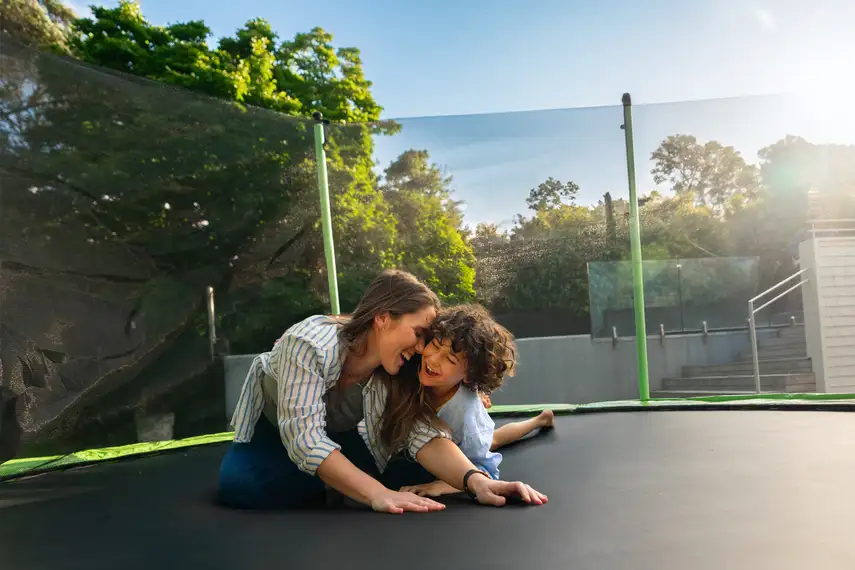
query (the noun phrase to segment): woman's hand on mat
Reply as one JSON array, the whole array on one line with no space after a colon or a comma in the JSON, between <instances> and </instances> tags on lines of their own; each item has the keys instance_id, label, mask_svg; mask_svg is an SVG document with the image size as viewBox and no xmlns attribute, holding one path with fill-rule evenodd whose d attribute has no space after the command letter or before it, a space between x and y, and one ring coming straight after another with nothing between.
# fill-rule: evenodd
<instances>
[{"instance_id":1,"label":"woman's hand on mat","mask_svg":"<svg viewBox=\"0 0 855 570\"><path fill-rule=\"evenodd\" d=\"M437 480L432 482L424 484L403 487L399 490L402 492L410 492L422 497L436 497L448 494L455 494L461 492L442 480Z\"/></svg>"},{"instance_id":2,"label":"woman's hand on mat","mask_svg":"<svg viewBox=\"0 0 855 570\"><path fill-rule=\"evenodd\" d=\"M446 506L429 498L419 496L414 493L406 492L394 491L390 489L386 489L371 499L370 504L374 511L387 513L400 514L406 511L419 512L426 512L443 510Z\"/></svg>"},{"instance_id":3,"label":"woman's hand on mat","mask_svg":"<svg viewBox=\"0 0 855 570\"><path fill-rule=\"evenodd\" d=\"M544 505L548 500L546 495L537 491L527 484L520 482L509 482L491 479L483 475L476 475L469 480L469 487L475 494L478 502L488 505L501 506L505 504L508 497L516 497L527 503L534 505Z\"/></svg>"}]
</instances>

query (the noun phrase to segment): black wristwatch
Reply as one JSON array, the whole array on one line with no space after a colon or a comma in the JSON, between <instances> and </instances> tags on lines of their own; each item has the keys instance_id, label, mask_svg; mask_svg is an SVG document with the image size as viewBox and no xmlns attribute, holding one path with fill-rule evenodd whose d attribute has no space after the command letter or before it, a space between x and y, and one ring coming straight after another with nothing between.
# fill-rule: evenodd
<instances>
[{"instance_id":1,"label":"black wristwatch","mask_svg":"<svg viewBox=\"0 0 855 570\"><path fill-rule=\"evenodd\" d=\"M476 469L471 469L464 475L463 480L463 491L467 493L471 498L476 499L477 495L469 488L468 483L469 478L474 474L478 474L479 473L489 478L489 476L484 472L480 470Z\"/></svg>"}]
</instances>

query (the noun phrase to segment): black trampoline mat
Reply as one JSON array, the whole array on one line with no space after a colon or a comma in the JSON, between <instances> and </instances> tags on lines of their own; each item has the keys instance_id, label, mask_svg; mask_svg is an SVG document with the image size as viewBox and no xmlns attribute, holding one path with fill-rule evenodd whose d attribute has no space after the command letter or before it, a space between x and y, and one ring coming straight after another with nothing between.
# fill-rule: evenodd
<instances>
[{"instance_id":1,"label":"black trampoline mat","mask_svg":"<svg viewBox=\"0 0 855 570\"><path fill-rule=\"evenodd\" d=\"M218 465L227 446L213 445L56 473L0 484L0 556L4 568L93 570L330 568L401 569L476 568L530 570L851 569L855 560L855 416L839 412L768 411L612 412L556 418L556 429L504 450L503 479L522 479L549 495L550 503L541 507L483 507L461 497L447 497L443 513L388 515L353 509L280 512L231 511L212 504Z\"/></svg>"}]
</instances>

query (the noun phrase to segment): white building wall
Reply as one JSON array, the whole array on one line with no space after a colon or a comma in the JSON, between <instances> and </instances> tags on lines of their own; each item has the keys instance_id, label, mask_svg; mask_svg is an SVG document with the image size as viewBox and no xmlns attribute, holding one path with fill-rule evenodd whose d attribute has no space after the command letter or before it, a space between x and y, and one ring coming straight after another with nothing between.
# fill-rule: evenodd
<instances>
[{"instance_id":1,"label":"white building wall","mask_svg":"<svg viewBox=\"0 0 855 570\"><path fill-rule=\"evenodd\" d=\"M803 288L806 333L808 354L812 359L818 392L833 393L855 393L855 237L813 237L800 244L800 261L802 268L809 268L809 281Z\"/></svg>"}]
</instances>

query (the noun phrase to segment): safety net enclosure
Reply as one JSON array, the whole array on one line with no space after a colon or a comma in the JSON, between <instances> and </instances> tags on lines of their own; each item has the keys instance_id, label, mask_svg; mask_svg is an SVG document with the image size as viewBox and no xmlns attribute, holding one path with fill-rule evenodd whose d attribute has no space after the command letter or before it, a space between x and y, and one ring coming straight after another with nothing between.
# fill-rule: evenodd
<instances>
[{"instance_id":1,"label":"safety net enclosure","mask_svg":"<svg viewBox=\"0 0 855 570\"><path fill-rule=\"evenodd\" d=\"M852 421L844 412L855 410L855 223L855 117L847 104L793 94L635 106L628 98L606 107L376 121L340 121L290 113L285 96L263 109L248 86L242 103L220 97L216 78L184 88L26 48L3 36L0 54L0 366L0 560L14 568L261 567L273 556L296 568L351 560L372 568L463 566L578 568L843 568L855 557L846 529L851 528ZM229 416L253 355L268 349L285 328L312 314L351 310L376 273L392 266L413 272L447 304L481 302L518 338L518 372L493 397L491 412L499 424L553 410L556 428L503 450L502 477L526 481L549 495L550 504L533 510L481 508L458 496L444 498L450 508L433 516L384 517L352 508L256 515L225 510L212 502L219 462L231 440ZM469 537L452 550L425 547L458 536ZM339 549L322 542L331 531L345 541Z\"/></svg>"}]
</instances>

